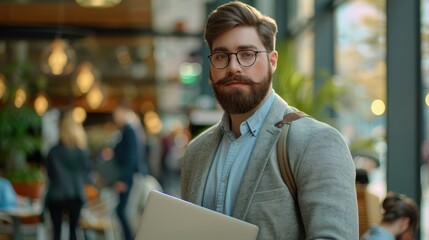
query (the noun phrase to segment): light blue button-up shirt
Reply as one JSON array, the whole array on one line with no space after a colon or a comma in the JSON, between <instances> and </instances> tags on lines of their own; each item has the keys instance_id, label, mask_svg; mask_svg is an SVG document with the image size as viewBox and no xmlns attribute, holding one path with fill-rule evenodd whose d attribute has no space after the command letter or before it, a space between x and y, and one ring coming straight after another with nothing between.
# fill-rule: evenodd
<instances>
[{"instance_id":1,"label":"light blue button-up shirt","mask_svg":"<svg viewBox=\"0 0 429 240\"><path fill-rule=\"evenodd\" d=\"M241 136L236 138L231 130L229 116L224 114L222 121L223 136L218 147L214 160L212 162L205 187L203 199L203 206L221 213L228 215L232 215L233 209L237 195L238 189L242 178L249 161L251 153L254 148L257 136L272 104L275 97L274 90L258 110L249 118L240 125L240 130Z\"/></svg>"}]
</instances>

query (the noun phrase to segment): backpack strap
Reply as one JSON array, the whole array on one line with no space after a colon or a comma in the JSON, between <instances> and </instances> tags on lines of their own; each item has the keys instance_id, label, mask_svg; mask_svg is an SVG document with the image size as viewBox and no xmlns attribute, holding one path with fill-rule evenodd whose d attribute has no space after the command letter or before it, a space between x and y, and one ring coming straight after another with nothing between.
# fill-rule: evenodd
<instances>
[{"instance_id":1,"label":"backpack strap","mask_svg":"<svg viewBox=\"0 0 429 240\"><path fill-rule=\"evenodd\" d=\"M294 121L302 117L309 116L303 112L297 111L299 112L294 112L286 114L281 121L274 125L278 128L282 128L281 134L277 142L277 156L279 167L283 180L287 186L295 202L297 202L297 189L296 185L291 169L287 154L287 140L290 124Z\"/></svg>"}]
</instances>

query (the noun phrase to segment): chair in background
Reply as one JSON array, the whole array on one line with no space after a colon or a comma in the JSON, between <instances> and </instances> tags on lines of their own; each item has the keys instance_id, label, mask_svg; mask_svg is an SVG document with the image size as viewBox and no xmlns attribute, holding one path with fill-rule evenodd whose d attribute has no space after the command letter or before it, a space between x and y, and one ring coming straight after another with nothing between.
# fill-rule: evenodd
<instances>
[{"instance_id":1,"label":"chair in background","mask_svg":"<svg viewBox=\"0 0 429 240\"><path fill-rule=\"evenodd\" d=\"M7 214L1 213L0 213L0 239L5 240L11 240L12 238L12 220Z\"/></svg>"},{"instance_id":2,"label":"chair in background","mask_svg":"<svg viewBox=\"0 0 429 240\"><path fill-rule=\"evenodd\" d=\"M140 225L141 218L149 195L150 191L155 190L162 192L163 188L154 176L149 175L143 176L140 174L134 174L134 184L131 190L130 195L127 206L127 214L129 217L129 221L133 231L137 233L138 229L137 229Z\"/></svg>"},{"instance_id":3,"label":"chair in background","mask_svg":"<svg viewBox=\"0 0 429 240\"><path fill-rule=\"evenodd\" d=\"M112 189L105 188L100 189L98 198L90 200L87 202L81 212L80 227L82 230L84 239L90 239L91 234L96 234L94 235L102 234L105 240L120 240L120 228L118 224L115 212L115 208L118 202L117 195Z\"/></svg>"},{"instance_id":4,"label":"chair in background","mask_svg":"<svg viewBox=\"0 0 429 240\"><path fill-rule=\"evenodd\" d=\"M356 189L358 206L359 220L359 236L361 236L369 229L371 225L380 223L381 218L380 203L380 199L374 194L368 191L367 187L369 183L367 173L366 171L361 169L357 169L356 174Z\"/></svg>"}]
</instances>

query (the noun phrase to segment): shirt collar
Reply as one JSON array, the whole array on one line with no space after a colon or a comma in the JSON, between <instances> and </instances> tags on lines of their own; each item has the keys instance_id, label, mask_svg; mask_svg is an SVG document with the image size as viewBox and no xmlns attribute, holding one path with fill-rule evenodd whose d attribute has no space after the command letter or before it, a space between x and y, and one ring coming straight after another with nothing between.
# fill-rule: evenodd
<instances>
[{"instance_id":1,"label":"shirt collar","mask_svg":"<svg viewBox=\"0 0 429 240\"><path fill-rule=\"evenodd\" d=\"M240 125L240 132L243 134L246 130L250 131L253 136L256 136L264 121L275 98L275 94L274 90L271 90L268 97L264 102L257 110L256 112ZM225 132L231 132L230 119L228 114L224 113L224 114L221 120L222 130Z\"/></svg>"}]
</instances>

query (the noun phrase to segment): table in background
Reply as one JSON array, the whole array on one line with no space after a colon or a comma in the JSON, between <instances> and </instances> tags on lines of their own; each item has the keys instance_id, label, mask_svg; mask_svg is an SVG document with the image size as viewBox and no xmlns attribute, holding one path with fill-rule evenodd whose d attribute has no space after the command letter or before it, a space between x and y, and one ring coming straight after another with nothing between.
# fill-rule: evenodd
<instances>
[{"instance_id":1,"label":"table in background","mask_svg":"<svg viewBox=\"0 0 429 240\"><path fill-rule=\"evenodd\" d=\"M31 217L39 217L42 212L42 207L38 204L29 204L31 205L19 206L15 207L6 209L0 209L0 212L6 214L12 218L13 224L13 239L16 240L21 240L22 238L21 223L22 218Z\"/></svg>"}]
</instances>

